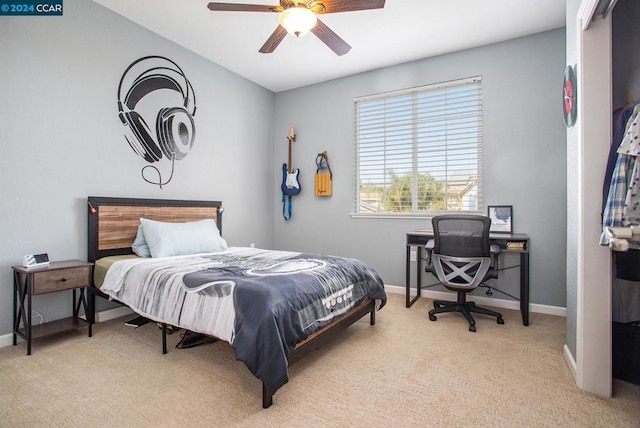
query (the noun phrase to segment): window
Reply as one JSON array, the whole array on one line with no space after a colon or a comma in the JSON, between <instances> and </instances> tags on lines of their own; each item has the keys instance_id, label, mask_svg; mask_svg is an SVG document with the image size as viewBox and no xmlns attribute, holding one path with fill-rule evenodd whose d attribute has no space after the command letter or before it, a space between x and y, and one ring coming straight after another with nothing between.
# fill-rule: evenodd
<instances>
[{"instance_id":1,"label":"window","mask_svg":"<svg viewBox=\"0 0 640 428\"><path fill-rule=\"evenodd\" d=\"M482 211L482 97L480 76L467 79L453 81L388 93L358 98L354 102L355 113L356 213L364 214L377 213L402 213L425 214L449 211Z\"/></svg>"}]
</instances>

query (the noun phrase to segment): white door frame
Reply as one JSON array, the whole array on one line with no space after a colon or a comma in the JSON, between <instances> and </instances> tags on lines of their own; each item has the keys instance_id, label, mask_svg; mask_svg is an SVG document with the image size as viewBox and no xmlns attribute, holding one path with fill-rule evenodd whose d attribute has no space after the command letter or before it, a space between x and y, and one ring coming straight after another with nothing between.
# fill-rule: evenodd
<instances>
[{"instance_id":1,"label":"white door frame","mask_svg":"<svg viewBox=\"0 0 640 428\"><path fill-rule=\"evenodd\" d=\"M611 142L612 82L611 13L605 18L592 19L598 0L582 0L577 17L577 45L578 56L576 67L578 85L578 157L577 161L578 181L578 221L576 353L576 384L582 390L606 397L612 396L612 358L611 331L612 321L611 290L612 282L610 249L600 246L602 182Z\"/></svg>"}]
</instances>

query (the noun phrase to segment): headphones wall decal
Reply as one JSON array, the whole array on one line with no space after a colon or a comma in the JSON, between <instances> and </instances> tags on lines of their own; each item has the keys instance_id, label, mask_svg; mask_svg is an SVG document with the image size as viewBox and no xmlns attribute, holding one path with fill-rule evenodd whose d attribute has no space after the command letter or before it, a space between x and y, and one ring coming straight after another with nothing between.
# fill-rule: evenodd
<instances>
[{"instance_id":1,"label":"headphones wall decal","mask_svg":"<svg viewBox=\"0 0 640 428\"><path fill-rule=\"evenodd\" d=\"M119 119L126 128L124 137L133 151L149 163L155 163L165 158L171 162L170 176L165 181L159 169L154 165L148 165L141 169L143 180L161 187L170 182L173 175L175 161L183 159L193 147L195 136L195 127L196 97L192 86L181 68L173 61L165 57L153 55L143 57L131 63L123 73L118 86L117 104ZM143 100L148 100L152 104L151 111L155 116L155 130L151 129L145 120L141 105ZM181 99L181 104L167 106L166 99L151 96L165 91L160 90L168 90L179 95Z\"/></svg>"}]
</instances>

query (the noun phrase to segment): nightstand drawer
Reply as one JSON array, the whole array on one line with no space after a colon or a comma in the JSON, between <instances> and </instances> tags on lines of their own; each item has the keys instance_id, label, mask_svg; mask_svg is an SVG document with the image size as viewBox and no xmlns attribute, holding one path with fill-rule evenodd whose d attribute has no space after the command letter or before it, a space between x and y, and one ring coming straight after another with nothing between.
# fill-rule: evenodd
<instances>
[{"instance_id":1,"label":"nightstand drawer","mask_svg":"<svg viewBox=\"0 0 640 428\"><path fill-rule=\"evenodd\" d=\"M83 266L74 268L60 269L51 271L33 272L33 295L82 287L88 286L90 266Z\"/></svg>"}]
</instances>

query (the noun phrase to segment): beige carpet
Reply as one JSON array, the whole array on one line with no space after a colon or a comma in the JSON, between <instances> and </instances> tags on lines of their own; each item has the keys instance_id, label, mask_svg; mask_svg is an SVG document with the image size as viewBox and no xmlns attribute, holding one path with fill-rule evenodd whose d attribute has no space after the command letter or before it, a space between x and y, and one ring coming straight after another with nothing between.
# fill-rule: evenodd
<instances>
[{"instance_id":1,"label":"beige carpet","mask_svg":"<svg viewBox=\"0 0 640 428\"><path fill-rule=\"evenodd\" d=\"M369 326L367 318L356 323L330 343L291 367L289 383L275 394L272 408L261 409L261 384L234 356L230 345L220 342L186 350L175 349L179 334L169 336L170 353L162 356L160 331L151 323L137 329L124 326L122 319L95 325L93 339L76 332L34 342L32 355L27 357L25 344L0 348L0 427L209 427L218 426L273 427L413 426L534 427L640 427L640 387L617 380L614 385L615 398L605 399L579 391L562 357L565 331L565 318L536 314L531 315L531 326L523 327L518 311L502 310L507 324L500 326L490 319L477 316L478 333L468 332L465 320L458 314L440 315L437 322L430 322L426 313L432 301L424 298L406 310L403 295L390 294L388 305L378 313L376 326Z\"/></svg>"}]
</instances>

